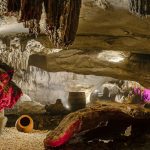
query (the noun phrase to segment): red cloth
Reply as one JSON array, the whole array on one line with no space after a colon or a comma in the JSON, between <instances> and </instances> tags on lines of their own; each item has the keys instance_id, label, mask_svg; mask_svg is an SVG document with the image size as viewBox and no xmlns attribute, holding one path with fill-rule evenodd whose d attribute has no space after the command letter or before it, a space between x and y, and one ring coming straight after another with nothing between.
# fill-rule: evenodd
<instances>
[{"instance_id":1,"label":"red cloth","mask_svg":"<svg viewBox=\"0 0 150 150\"><path fill-rule=\"evenodd\" d=\"M44 141L45 148L46 147L58 147L63 145L69 141L75 133L77 133L80 129L81 121L79 120L77 120L73 122L67 129L68 130L66 130L60 135L58 135L58 136L55 140L53 136L49 135Z\"/></svg>"},{"instance_id":2,"label":"red cloth","mask_svg":"<svg viewBox=\"0 0 150 150\"><path fill-rule=\"evenodd\" d=\"M2 69L0 69L0 93L6 85L7 85L10 80L9 74L5 71Z\"/></svg>"},{"instance_id":3,"label":"red cloth","mask_svg":"<svg viewBox=\"0 0 150 150\"><path fill-rule=\"evenodd\" d=\"M21 97L22 93L21 89L18 87L17 86L14 82L10 81L11 79L12 74L13 70L7 70L5 71L4 69L0 69L0 111L6 108L12 108L16 103L20 97ZM11 77L9 73L9 71L11 73Z\"/></svg>"}]
</instances>

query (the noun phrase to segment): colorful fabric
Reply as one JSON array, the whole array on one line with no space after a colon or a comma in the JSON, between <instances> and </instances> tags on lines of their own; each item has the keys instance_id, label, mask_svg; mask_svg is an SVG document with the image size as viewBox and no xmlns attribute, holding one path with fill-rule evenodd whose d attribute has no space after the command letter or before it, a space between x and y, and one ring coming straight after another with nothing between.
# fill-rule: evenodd
<instances>
[{"instance_id":1,"label":"colorful fabric","mask_svg":"<svg viewBox=\"0 0 150 150\"><path fill-rule=\"evenodd\" d=\"M11 81L13 74L14 71L13 71L11 67L8 66L3 64L3 65L0 64L1 69L0 70L0 111L1 111L6 108L12 108L16 103L20 97L21 97L22 93L21 89L18 87L17 86L14 82Z\"/></svg>"}]
</instances>

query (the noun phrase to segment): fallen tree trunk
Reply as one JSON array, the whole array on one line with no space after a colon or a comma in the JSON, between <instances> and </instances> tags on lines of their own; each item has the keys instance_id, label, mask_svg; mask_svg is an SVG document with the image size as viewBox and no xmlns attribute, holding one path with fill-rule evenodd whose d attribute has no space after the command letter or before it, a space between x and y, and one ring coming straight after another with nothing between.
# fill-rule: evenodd
<instances>
[{"instance_id":1,"label":"fallen tree trunk","mask_svg":"<svg viewBox=\"0 0 150 150\"><path fill-rule=\"evenodd\" d=\"M125 132L126 128L131 125L131 126L134 125L134 120L142 119L149 120L150 118L150 110L142 108L142 107L136 105L122 104L101 102L102 103L97 103L86 108L70 114L65 117L59 125L59 126L49 133L44 141L45 146L56 147L62 146L63 145L69 141L75 134L93 130L94 129L99 128L99 130L98 134L102 134L103 136L107 134L110 134L112 138L122 134L124 132ZM101 132L104 130L101 130L105 128L110 130L105 130L103 131L108 131L106 132ZM113 123L111 122L115 122L115 124Z\"/></svg>"}]
</instances>

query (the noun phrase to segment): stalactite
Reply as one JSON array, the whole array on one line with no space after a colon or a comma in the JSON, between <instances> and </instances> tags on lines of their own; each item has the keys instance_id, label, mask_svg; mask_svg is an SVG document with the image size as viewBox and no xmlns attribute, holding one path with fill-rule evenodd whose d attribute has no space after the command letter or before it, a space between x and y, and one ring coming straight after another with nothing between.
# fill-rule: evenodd
<instances>
[{"instance_id":1,"label":"stalactite","mask_svg":"<svg viewBox=\"0 0 150 150\"><path fill-rule=\"evenodd\" d=\"M19 71L22 70L27 70L28 66L28 63L30 55L36 52L41 52L44 48L44 46L39 42L35 40L32 40L28 41L27 45L26 45L25 49L22 48L21 43L19 38L15 37L14 39L10 40L10 44L9 48L4 42L0 40L0 60L15 68L15 70Z\"/></svg>"},{"instance_id":2,"label":"stalactite","mask_svg":"<svg viewBox=\"0 0 150 150\"><path fill-rule=\"evenodd\" d=\"M7 0L0 0L0 15L2 15L7 12Z\"/></svg>"},{"instance_id":3,"label":"stalactite","mask_svg":"<svg viewBox=\"0 0 150 150\"><path fill-rule=\"evenodd\" d=\"M39 32L40 34L40 25L39 23L41 18L42 12L42 6L43 0L21 0L21 9L20 13L19 22L24 22L24 26L27 28L29 28L29 33L34 33L36 36Z\"/></svg>"},{"instance_id":4,"label":"stalactite","mask_svg":"<svg viewBox=\"0 0 150 150\"><path fill-rule=\"evenodd\" d=\"M14 15L19 12L18 21L19 22L23 22L24 26L29 29L29 33L33 33L37 36L40 31L40 26L39 21L40 23L42 13L43 3L44 2L45 11L46 15L46 30L52 42L55 47L67 47L72 44L75 39L76 34L78 26L81 3L82 0L7 0L9 1L4 0L0 0L4 3L0 4L0 10L1 12L5 11L3 9L7 8L7 10L8 14L13 15Z\"/></svg>"},{"instance_id":5,"label":"stalactite","mask_svg":"<svg viewBox=\"0 0 150 150\"><path fill-rule=\"evenodd\" d=\"M46 31L47 31L52 42L57 47L61 47L70 45L74 41L78 26L81 3L81 0L74 0L76 1L68 0L44 0L46 14L47 16L47 21L46 19L47 26Z\"/></svg>"},{"instance_id":6,"label":"stalactite","mask_svg":"<svg viewBox=\"0 0 150 150\"><path fill-rule=\"evenodd\" d=\"M150 15L150 0L129 0L130 4L130 10L131 12L136 14L140 16L146 16Z\"/></svg>"},{"instance_id":7,"label":"stalactite","mask_svg":"<svg viewBox=\"0 0 150 150\"><path fill-rule=\"evenodd\" d=\"M12 13L16 12L19 12L20 8L20 0L7 0L7 11L10 12L14 12Z\"/></svg>"}]
</instances>

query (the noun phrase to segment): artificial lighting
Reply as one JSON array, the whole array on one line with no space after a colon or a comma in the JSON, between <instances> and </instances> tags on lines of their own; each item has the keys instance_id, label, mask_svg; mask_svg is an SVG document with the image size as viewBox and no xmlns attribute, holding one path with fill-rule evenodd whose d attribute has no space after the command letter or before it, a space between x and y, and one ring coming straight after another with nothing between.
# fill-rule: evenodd
<instances>
[{"instance_id":1,"label":"artificial lighting","mask_svg":"<svg viewBox=\"0 0 150 150\"><path fill-rule=\"evenodd\" d=\"M123 52L115 51L102 51L102 52L98 54L98 59L99 59L111 62L117 63L123 61L125 58L125 54Z\"/></svg>"},{"instance_id":2,"label":"artificial lighting","mask_svg":"<svg viewBox=\"0 0 150 150\"><path fill-rule=\"evenodd\" d=\"M65 108L69 110L70 109L69 105L65 105Z\"/></svg>"}]
</instances>

